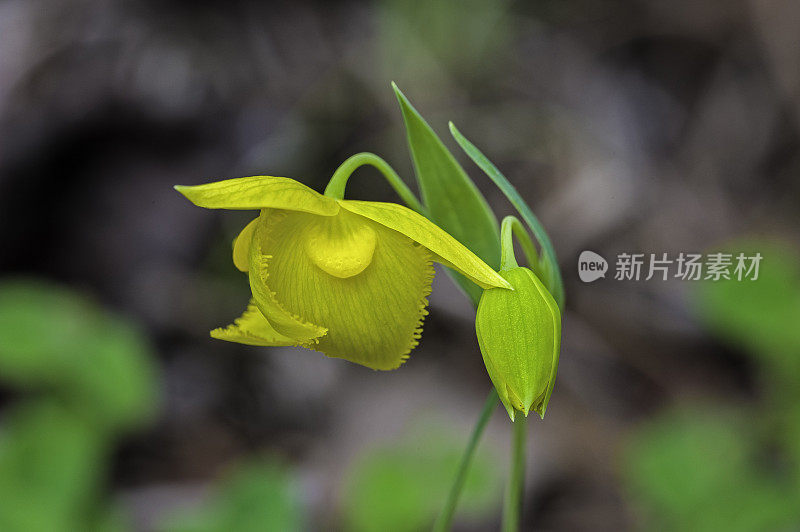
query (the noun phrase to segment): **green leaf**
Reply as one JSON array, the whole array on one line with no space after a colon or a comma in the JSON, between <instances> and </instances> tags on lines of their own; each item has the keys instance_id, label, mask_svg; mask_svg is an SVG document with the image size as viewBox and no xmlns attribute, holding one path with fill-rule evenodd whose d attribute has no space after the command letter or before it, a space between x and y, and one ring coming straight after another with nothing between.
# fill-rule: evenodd
<instances>
[{"instance_id":1,"label":"green leaf","mask_svg":"<svg viewBox=\"0 0 800 532\"><path fill-rule=\"evenodd\" d=\"M751 415L746 418L729 411L697 405L680 411L666 413L639 428L627 450L625 458L625 478L629 493L646 511L645 515L650 529L707 531L728 530L747 532L753 530L794 530L799 521L796 498L782 474L771 475L755 460L757 448L753 433Z\"/></svg>"},{"instance_id":2,"label":"green leaf","mask_svg":"<svg viewBox=\"0 0 800 532\"><path fill-rule=\"evenodd\" d=\"M78 408L95 419L101 427L114 432L140 426L151 419L157 406L156 372L151 359L149 346L136 329L125 322L111 317L106 317L103 328L90 337L84 338L81 349L75 353L64 374L65 395Z\"/></svg>"},{"instance_id":3,"label":"green leaf","mask_svg":"<svg viewBox=\"0 0 800 532\"><path fill-rule=\"evenodd\" d=\"M136 425L149 417L155 409L155 370L148 345L136 329L123 320L106 314L86 298L62 287L45 282L16 280L0 282L0 380L19 387L54 393L83 416L91 419L104 428L116 430Z\"/></svg>"},{"instance_id":4,"label":"green leaf","mask_svg":"<svg viewBox=\"0 0 800 532\"><path fill-rule=\"evenodd\" d=\"M516 189L488 158L456 129L452 121L449 125L451 133L455 139L468 156L482 169L506 196L526 223L542 248L539 267L534 269L537 274L541 274L546 285L551 292L563 313L564 297L563 283L554 248L543 226Z\"/></svg>"},{"instance_id":5,"label":"green leaf","mask_svg":"<svg viewBox=\"0 0 800 532\"><path fill-rule=\"evenodd\" d=\"M50 531L55 530L85 530L86 520L95 503L104 469L101 465L105 455L104 445L91 426L76 413L50 402L43 401L15 407L5 419L0 437L0 530Z\"/></svg>"},{"instance_id":6,"label":"green leaf","mask_svg":"<svg viewBox=\"0 0 800 532\"><path fill-rule=\"evenodd\" d=\"M433 130L394 83L393 87L401 109L407 133L408 142L423 200L429 218L475 253L495 270L499 268L500 251L498 221L482 194ZM476 303L480 297L481 289L465 279L461 275L451 271L457 282Z\"/></svg>"},{"instance_id":7,"label":"green leaf","mask_svg":"<svg viewBox=\"0 0 800 532\"><path fill-rule=\"evenodd\" d=\"M344 513L346 529L355 532L387 531L401 532L423 530L431 524L444 502L459 462L463 443L453 436L432 428L417 436L390 447L382 447L363 454L350 472L345 485ZM474 519L485 518L497 508L500 489L500 475L487 452L478 452L470 469L462 495L459 516Z\"/></svg>"},{"instance_id":8,"label":"green leaf","mask_svg":"<svg viewBox=\"0 0 800 532\"><path fill-rule=\"evenodd\" d=\"M767 241L753 240L740 240L725 244L723 251L732 254L733 265L731 271L735 268L737 255L742 252L747 257L759 252L762 256L757 280L709 280L696 284L695 299L696 309L702 321L718 336L733 346L745 348L754 358L767 366L782 381L797 384L800 380L800 288L800 261L795 250L790 247Z\"/></svg>"},{"instance_id":9,"label":"green leaf","mask_svg":"<svg viewBox=\"0 0 800 532\"><path fill-rule=\"evenodd\" d=\"M19 386L29 386L35 384L49 384L62 378L64 365L68 365L71 352L101 327L94 308L86 301L61 288L34 281L7 281L0 282L0 379Z\"/></svg>"},{"instance_id":10,"label":"green leaf","mask_svg":"<svg viewBox=\"0 0 800 532\"><path fill-rule=\"evenodd\" d=\"M681 515L695 511L696 507L702 505L725 485L736 480L746 472L746 458L752 443L751 439L741 437L735 425L728 420L729 413L706 413L698 408L682 412L669 413L640 428L628 450L628 479L631 484L631 492L637 494L654 507L670 515Z\"/></svg>"},{"instance_id":11,"label":"green leaf","mask_svg":"<svg viewBox=\"0 0 800 532\"><path fill-rule=\"evenodd\" d=\"M162 529L172 532L290 532L303 530L303 520L297 493L293 481L287 469L274 460L265 458L242 463L220 486L216 497L201 509L196 511L186 511L169 519Z\"/></svg>"}]
</instances>

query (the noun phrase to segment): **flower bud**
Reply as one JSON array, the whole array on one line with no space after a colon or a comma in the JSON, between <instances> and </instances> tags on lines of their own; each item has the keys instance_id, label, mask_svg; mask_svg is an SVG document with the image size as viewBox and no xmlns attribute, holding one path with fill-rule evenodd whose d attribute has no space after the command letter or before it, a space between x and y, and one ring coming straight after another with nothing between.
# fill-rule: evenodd
<instances>
[{"instance_id":1,"label":"flower bud","mask_svg":"<svg viewBox=\"0 0 800 532\"><path fill-rule=\"evenodd\" d=\"M561 333L561 315L554 298L532 271L522 267L515 267L498 272L513 286L514 290L490 289L484 291L478 306L476 320L476 332L485 365L489 375L512 421L517 409L527 415L531 408L543 418L553 387L558 364Z\"/></svg>"}]
</instances>

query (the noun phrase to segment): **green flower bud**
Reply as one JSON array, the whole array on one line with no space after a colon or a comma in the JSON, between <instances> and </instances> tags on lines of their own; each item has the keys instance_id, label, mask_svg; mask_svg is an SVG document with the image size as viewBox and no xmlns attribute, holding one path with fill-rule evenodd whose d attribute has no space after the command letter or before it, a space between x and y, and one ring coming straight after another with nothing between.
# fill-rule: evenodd
<instances>
[{"instance_id":1,"label":"green flower bud","mask_svg":"<svg viewBox=\"0 0 800 532\"><path fill-rule=\"evenodd\" d=\"M536 275L528 268L515 266L498 272L513 286L514 290L500 289L489 289L484 291L478 306L476 320L476 332L485 365L498 394L513 422L516 409L527 415L531 409L543 417L553 389L558 363L561 333L561 317L559 309L553 297Z\"/></svg>"}]
</instances>

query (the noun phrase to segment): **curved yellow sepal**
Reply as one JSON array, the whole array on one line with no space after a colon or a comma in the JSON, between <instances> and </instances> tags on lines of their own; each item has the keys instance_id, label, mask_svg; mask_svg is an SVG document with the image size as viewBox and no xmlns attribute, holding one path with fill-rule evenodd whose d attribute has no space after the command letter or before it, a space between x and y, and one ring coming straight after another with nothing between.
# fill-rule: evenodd
<instances>
[{"instance_id":1,"label":"curved yellow sepal","mask_svg":"<svg viewBox=\"0 0 800 532\"><path fill-rule=\"evenodd\" d=\"M216 209L253 210L268 208L274 208L299 211L325 216L332 216L338 213L339 207L335 200L322 195L310 188L290 178L269 176L255 176L225 180L194 186L175 186L174 188L197 206Z\"/></svg>"},{"instance_id":2,"label":"curved yellow sepal","mask_svg":"<svg viewBox=\"0 0 800 532\"><path fill-rule=\"evenodd\" d=\"M224 328L218 328L211 331L210 336L217 339L254 346L288 346L298 344L294 340L278 333L263 316L252 299L245 312L230 325Z\"/></svg>"},{"instance_id":3,"label":"curved yellow sepal","mask_svg":"<svg viewBox=\"0 0 800 532\"><path fill-rule=\"evenodd\" d=\"M437 256L446 261L447 265L458 271L483 288L512 288L510 284L495 271L456 239L423 216L399 204L350 200L339 200L339 204L346 210L365 217L402 234L421 244Z\"/></svg>"},{"instance_id":4,"label":"curved yellow sepal","mask_svg":"<svg viewBox=\"0 0 800 532\"><path fill-rule=\"evenodd\" d=\"M246 225L233 242L233 260L234 264L239 271L248 272L249 268L249 252L252 239L258 220L258 218L256 218Z\"/></svg>"},{"instance_id":5,"label":"curved yellow sepal","mask_svg":"<svg viewBox=\"0 0 800 532\"><path fill-rule=\"evenodd\" d=\"M264 252L263 245L267 232L267 220L275 216L274 211L264 209L258 219L251 242L249 257L249 279L254 302L263 315L278 332L287 337L294 339L296 344L303 345L312 344L327 333L327 328L309 322L290 312L276 299L275 294L270 288L267 282L269 276L268 269L268 263L272 257Z\"/></svg>"}]
</instances>

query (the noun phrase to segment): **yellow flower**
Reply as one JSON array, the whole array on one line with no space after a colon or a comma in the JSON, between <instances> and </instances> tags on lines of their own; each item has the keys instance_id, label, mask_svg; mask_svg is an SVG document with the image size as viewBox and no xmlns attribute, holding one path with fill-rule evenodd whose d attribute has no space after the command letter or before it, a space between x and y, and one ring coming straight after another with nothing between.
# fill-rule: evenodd
<instances>
[{"instance_id":1,"label":"yellow flower","mask_svg":"<svg viewBox=\"0 0 800 532\"><path fill-rule=\"evenodd\" d=\"M483 288L511 288L504 279L455 239L421 215L399 204L336 199L322 195L294 180L281 177L257 176L228 180L196 186L178 186L174 187L196 205L207 208L261 210L260 215L246 226L234 242L233 261L237 268L248 273L253 299L243 315L231 325L210 332L212 337L251 345L270 346L300 345L375 369L389 370L400 366L418 342L434 272L430 261L437 261L457 270Z\"/></svg>"}]
</instances>

